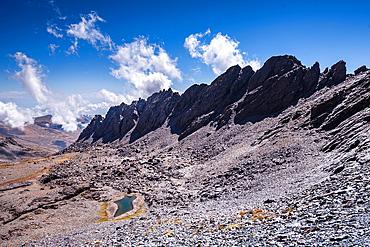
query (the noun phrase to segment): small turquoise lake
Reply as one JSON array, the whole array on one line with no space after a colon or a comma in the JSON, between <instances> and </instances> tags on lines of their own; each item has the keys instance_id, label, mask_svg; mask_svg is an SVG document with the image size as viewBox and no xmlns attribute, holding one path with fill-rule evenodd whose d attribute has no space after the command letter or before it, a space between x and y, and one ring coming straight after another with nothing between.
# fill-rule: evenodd
<instances>
[{"instance_id":1,"label":"small turquoise lake","mask_svg":"<svg viewBox=\"0 0 370 247\"><path fill-rule=\"evenodd\" d=\"M116 217L129 211L133 209L132 201L136 199L138 197L134 196L129 197L127 196L122 199L114 202L118 205L118 209L115 214L114 217Z\"/></svg>"}]
</instances>

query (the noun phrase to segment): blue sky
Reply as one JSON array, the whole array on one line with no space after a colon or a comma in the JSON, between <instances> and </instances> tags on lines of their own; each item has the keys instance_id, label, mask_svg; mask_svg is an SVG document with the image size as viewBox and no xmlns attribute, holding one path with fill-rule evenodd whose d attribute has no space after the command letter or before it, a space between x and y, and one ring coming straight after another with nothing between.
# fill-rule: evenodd
<instances>
[{"instance_id":1,"label":"blue sky","mask_svg":"<svg viewBox=\"0 0 370 247\"><path fill-rule=\"evenodd\" d=\"M153 92L170 87L181 92L194 83L209 83L227 68L237 63L242 66L251 65L256 70L271 56L288 54L296 56L307 67L318 61L322 70L342 59L346 61L349 74L363 64L370 66L370 3L366 1L176 1L115 1L80 0L76 1L58 0L14 0L3 2L0 11L1 34L0 43L0 120L15 127L20 127L37 115L48 113L54 114L53 122L62 123L66 130L73 130L76 126L76 119L83 114L105 113L109 106L149 96Z\"/></svg>"}]
</instances>

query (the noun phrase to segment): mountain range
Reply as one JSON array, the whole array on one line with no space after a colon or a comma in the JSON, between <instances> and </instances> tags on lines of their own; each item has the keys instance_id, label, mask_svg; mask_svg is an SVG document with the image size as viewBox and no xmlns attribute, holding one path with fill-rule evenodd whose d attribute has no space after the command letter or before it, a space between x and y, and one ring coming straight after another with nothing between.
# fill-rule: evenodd
<instances>
[{"instance_id":1,"label":"mountain range","mask_svg":"<svg viewBox=\"0 0 370 247\"><path fill-rule=\"evenodd\" d=\"M209 85L203 84L190 86L182 95L169 89L154 94L146 100L141 99L128 105L124 104L110 108L105 118L97 114L80 136L76 142L86 142L93 143L99 140L104 143L125 138L131 143L148 133L157 129L165 123L171 128L171 133L179 135L178 141L184 138L210 123L217 130L230 123L241 124L259 121L264 118L276 116L287 107L297 104L299 99L308 97L323 88L339 84L346 79L346 69L344 61L340 61L328 69L327 67L321 74L318 62L309 68L304 67L294 56L287 56L271 57L260 70L255 73L249 65L243 69L237 65L230 68L216 79Z\"/></svg>"}]
</instances>

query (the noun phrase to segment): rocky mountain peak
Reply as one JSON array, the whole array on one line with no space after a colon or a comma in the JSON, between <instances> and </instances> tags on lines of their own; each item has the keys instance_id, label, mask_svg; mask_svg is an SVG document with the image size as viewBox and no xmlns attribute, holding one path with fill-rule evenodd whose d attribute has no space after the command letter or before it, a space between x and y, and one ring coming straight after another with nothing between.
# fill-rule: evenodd
<instances>
[{"instance_id":1,"label":"rocky mountain peak","mask_svg":"<svg viewBox=\"0 0 370 247\"><path fill-rule=\"evenodd\" d=\"M237 101L244 95L248 81L254 73L250 65L242 69L237 65L230 68L223 74L218 77L209 85L195 85L186 90L179 100L174 109L170 119L170 124L174 133L180 134L179 139L182 139L200 128L206 125L217 118L221 118L227 106Z\"/></svg>"},{"instance_id":2,"label":"rocky mountain peak","mask_svg":"<svg viewBox=\"0 0 370 247\"><path fill-rule=\"evenodd\" d=\"M275 77L279 77L284 74L298 67L302 67L301 63L298 59L293 56L287 55L283 56L276 56L272 57L265 62L262 68L257 71L250 80L248 88L250 92L260 86L269 86L267 85L263 85L264 82L267 83L269 82L268 78Z\"/></svg>"},{"instance_id":3,"label":"rocky mountain peak","mask_svg":"<svg viewBox=\"0 0 370 247\"><path fill-rule=\"evenodd\" d=\"M79 141L83 139L87 139L91 137L91 136L95 131L95 130L99 129L104 119L105 118L100 115L95 115L94 117L88 125L81 133L77 141Z\"/></svg>"},{"instance_id":4,"label":"rocky mountain peak","mask_svg":"<svg viewBox=\"0 0 370 247\"><path fill-rule=\"evenodd\" d=\"M339 84L339 83L344 81L346 78L346 63L342 60L332 66L330 69L326 68L323 73L320 74L320 76L318 84L318 89L320 89L326 86L330 86Z\"/></svg>"}]
</instances>

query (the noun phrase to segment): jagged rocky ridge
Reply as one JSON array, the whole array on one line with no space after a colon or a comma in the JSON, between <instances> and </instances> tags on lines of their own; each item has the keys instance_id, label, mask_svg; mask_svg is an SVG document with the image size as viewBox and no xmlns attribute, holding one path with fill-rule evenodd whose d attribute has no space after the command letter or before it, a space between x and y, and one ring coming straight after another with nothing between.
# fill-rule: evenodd
<instances>
[{"instance_id":1,"label":"jagged rocky ridge","mask_svg":"<svg viewBox=\"0 0 370 247\"><path fill-rule=\"evenodd\" d=\"M78 142L95 142L100 140L104 143L110 142L128 135L131 142L160 127L167 121L172 133L178 134L180 140L202 127L212 122L214 126L218 129L227 124L233 115L235 123L244 123L248 121L254 122L266 117L275 115L291 105L296 104L300 98L310 96L316 91L326 86L329 87L345 80L346 76L345 62L340 61L328 69L321 73L317 62L310 68L306 68L295 57L287 55L269 58L261 69L255 73L249 65L242 69L237 65L230 68L216 79L209 85L204 84L192 86L181 95L169 89L154 94L146 100L141 99L129 105L123 103L119 106L113 107L109 110L105 118L99 115L94 118L78 138Z\"/></svg>"}]
</instances>

